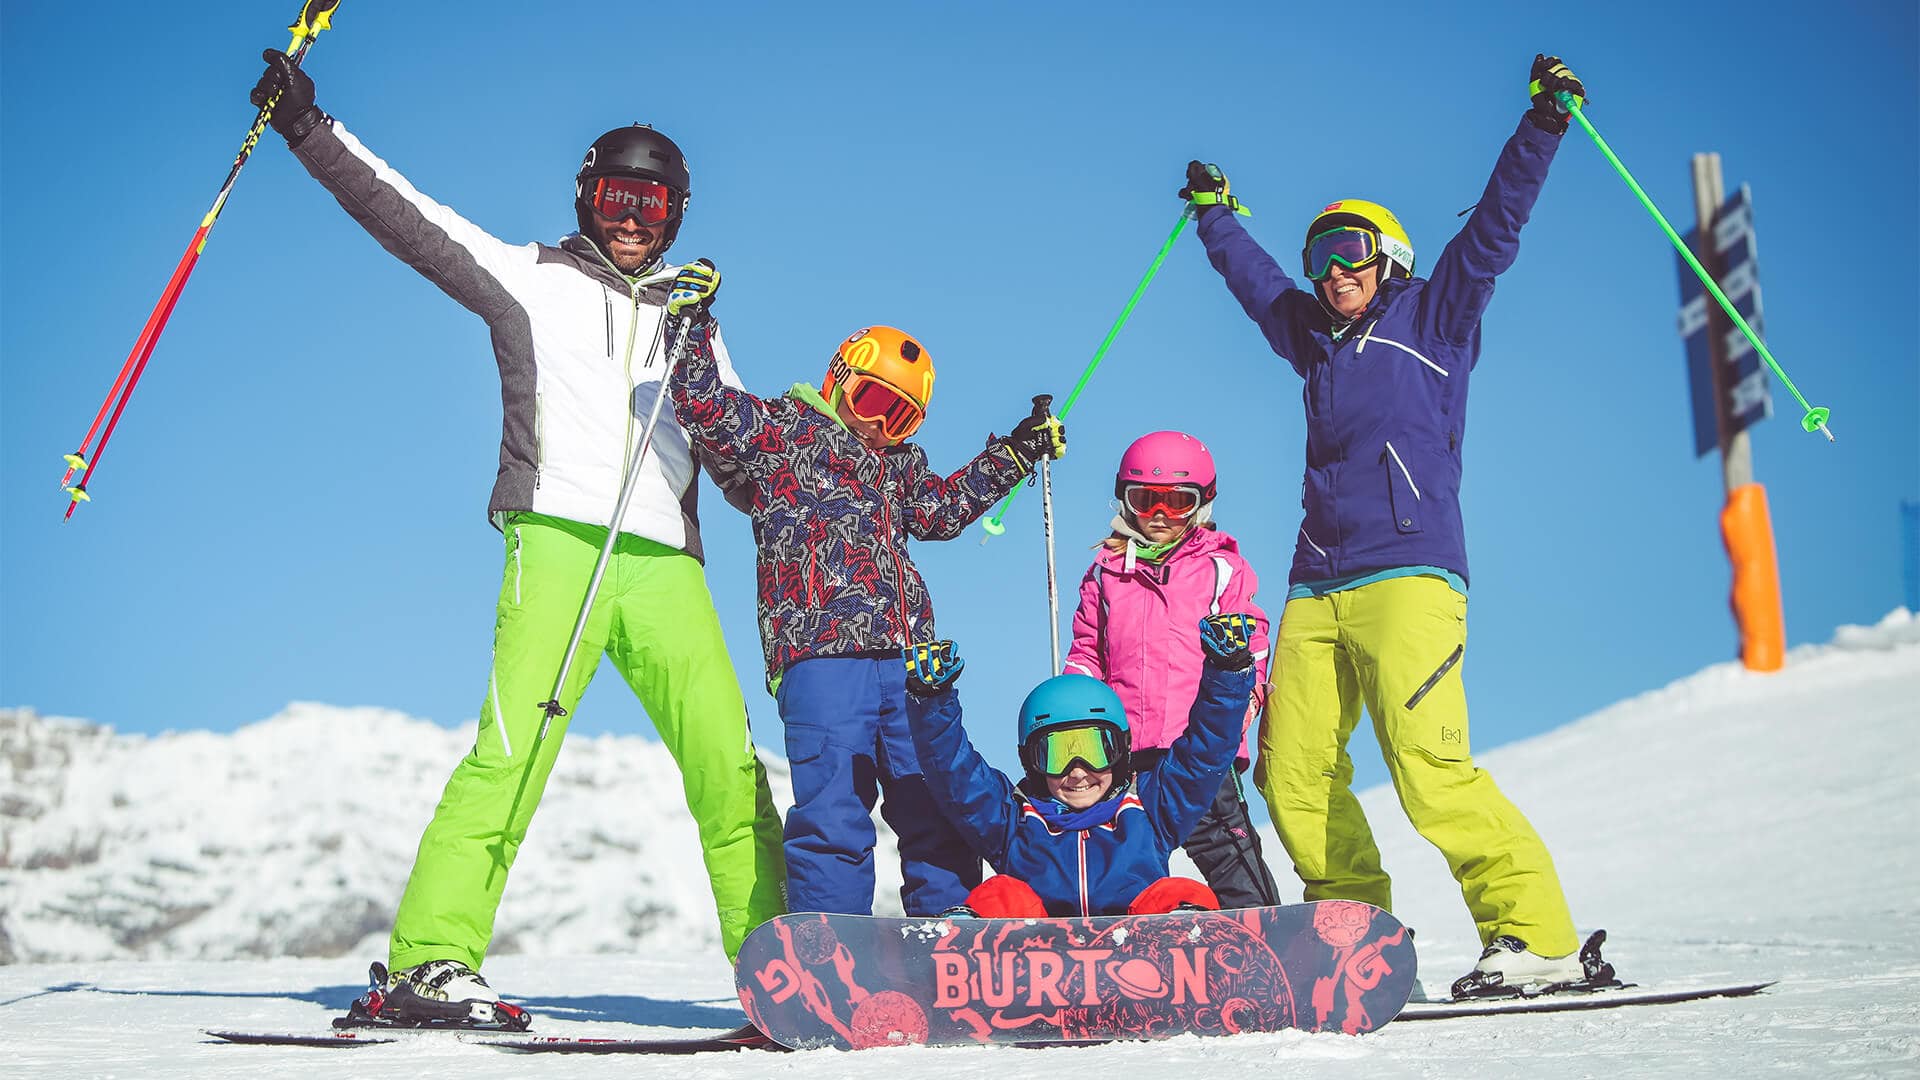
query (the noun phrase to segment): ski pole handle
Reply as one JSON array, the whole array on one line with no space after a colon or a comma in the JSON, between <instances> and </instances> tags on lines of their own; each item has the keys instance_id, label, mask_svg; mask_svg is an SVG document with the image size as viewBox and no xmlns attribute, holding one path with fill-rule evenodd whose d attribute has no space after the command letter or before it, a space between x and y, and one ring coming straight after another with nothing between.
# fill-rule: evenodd
<instances>
[{"instance_id":1,"label":"ski pole handle","mask_svg":"<svg viewBox=\"0 0 1920 1080\"><path fill-rule=\"evenodd\" d=\"M1657 224L1686 263L1768 366L1805 411L1802 421L1803 429L1809 432L1819 431L1832 442L1836 439L1827 424L1831 409L1810 405L1759 337L1686 245L1683 240L1584 114L1582 107L1570 92L1562 90L1555 95L1558 101L1580 125L1604 156L1609 161ZM1702 223L1703 243L1707 234L1706 223Z\"/></svg>"}]
</instances>

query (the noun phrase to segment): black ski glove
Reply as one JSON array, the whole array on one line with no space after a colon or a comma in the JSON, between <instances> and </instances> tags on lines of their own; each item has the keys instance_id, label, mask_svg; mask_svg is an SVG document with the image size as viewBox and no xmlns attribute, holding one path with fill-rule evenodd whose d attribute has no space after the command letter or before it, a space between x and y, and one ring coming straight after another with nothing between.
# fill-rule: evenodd
<instances>
[{"instance_id":1,"label":"black ski glove","mask_svg":"<svg viewBox=\"0 0 1920 1080\"><path fill-rule=\"evenodd\" d=\"M1187 167L1186 185L1177 192L1178 197L1189 200L1195 208L1219 205L1244 216L1251 216L1251 211L1243 206L1230 192L1230 183L1217 165L1192 160Z\"/></svg>"},{"instance_id":2,"label":"black ski glove","mask_svg":"<svg viewBox=\"0 0 1920 1080\"><path fill-rule=\"evenodd\" d=\"M1043 458L1056 459L1063 457L1066 451L1066 439L1064 426L1058 418L1038 408L1035 413L1021 420L1007 438L1007 444L1029 469Z\"/></svg>"},{"instance_id":3,"label":"black ski glove","mask_svg":"<svg viewBox=\"0 0 1920 1080\"><path fill-rule=\"evenodd\" d=\"M906 667L906 689L917 696L931 696L950 689L960 676L964 667L964 660L956 655L954 643L950 639L907 646L902 652Z\"/></svg>"},{"instance_id":4,"label":"black ski glove","mask_svg":"<svg viewBox=\"0 0 1920 1080\"><path fill-rule=\"evenodd\" d=\"M283 136L290 147L296 146L328 116L314 105L314 82L305 71L294 65L287 54L275 49L267 49L261 56L268 66L251 92L250 101L257 108L266 108L270 102L275 102L269 121L274 130Z\"/></svg>"},{"instance_id":5,"label":"black ski glove","mask_svg":"<svg viewBox=\"0 0 1920 1080\"><path fill-rule=\"evenodd\" d=\"M1230 671L1245 671L1253 662L1251 641L1256 625L1252 615L1241 613L1210 615L1199 622L1203 649L1207 662L1220 669Z\"/></svg>"},{"instance_id":6,"label":"black ski glove","mask_svg":"<svg viewBox=\"0 0 1920 1080\"><path fill-rule=\"evenodd\" d=\"M1537 54L1531 69L1529 91L1533 106L1525 116L1536 128L1561 136L1568 130L1570 113L1555 96L1561 91L1571 92L1576 104L1584 108L1586 91L1581 81L1558 57Z\"/></svg>"}]
</instances>

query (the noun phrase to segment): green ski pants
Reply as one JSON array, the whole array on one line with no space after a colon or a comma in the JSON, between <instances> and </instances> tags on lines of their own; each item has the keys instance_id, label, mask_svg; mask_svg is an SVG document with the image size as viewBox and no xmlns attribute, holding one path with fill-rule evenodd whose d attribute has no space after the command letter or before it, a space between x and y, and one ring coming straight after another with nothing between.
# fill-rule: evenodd
<instances>
[{"instance_id":1,"label":"green ski pants","mask_svg":"<svg viewBox=\"0 0 1920 1080\"><path fill-rule=\"evenodd\" d=\"M1462 660L1466 637L1466 599L1438 577L1409 575L1321 596L1287 601L1272 656L1273 686L1261 724L1255 779L1305 889L1304 900L1353 899L1391 910L1391 885L1360 804L1349 789L1354 769L1346 748L1364 707L1369 714L1400 804L1417 831L1443 853L1485 944L1498 934L1516 935L1542 956L1559 957L1580 945L1552 859L1534 828L1471 757Z\"/></svg>"},{"instance_id":2,"label":"green ski pants","mask_svg":"<svg viewBox=\"0 0 1920 1080\"><path fill-rule=\"evenodd\" d=\"M473 750L456 766L424 835L394 922L389 960L395 971L435 959L458 959L478 971L487 952L506 879L563 742L570 716L604 653L636 694L682 773L686 803L696 821L729 962L750 929L785 909L782 828L747 726L746 710L699 562L686 553L628 534L616 543L559 702L570 715L554 719L544 740L537 739L548 699L607 529L526 512L505 521L506 567L496 615L493 663Z\"/></svg>"}]
</instances>

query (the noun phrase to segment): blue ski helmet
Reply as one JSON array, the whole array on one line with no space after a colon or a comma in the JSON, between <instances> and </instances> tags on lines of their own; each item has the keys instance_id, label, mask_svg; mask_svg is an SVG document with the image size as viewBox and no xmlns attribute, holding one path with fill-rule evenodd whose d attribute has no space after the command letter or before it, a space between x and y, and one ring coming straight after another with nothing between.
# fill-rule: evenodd
<instances>
[{"instance_id":1,"label":"blue ski helmet","mask_svg":"<svg viewBox=\"0 0 1920 1080\"><path fill-rule=\"evenodd\" d=\"M1116 772L1123 775L1130 773L1130 731L1123 703L1107 684L1084 674L1063 674L1045 680L1032 690L1022 704L1019 716L1018 731L1023 764L1027 759L1026 751L1035 736L1050 729L1095 723L1113 730L1120 757L1115 763Z\"/></svg>"}]
</instances>

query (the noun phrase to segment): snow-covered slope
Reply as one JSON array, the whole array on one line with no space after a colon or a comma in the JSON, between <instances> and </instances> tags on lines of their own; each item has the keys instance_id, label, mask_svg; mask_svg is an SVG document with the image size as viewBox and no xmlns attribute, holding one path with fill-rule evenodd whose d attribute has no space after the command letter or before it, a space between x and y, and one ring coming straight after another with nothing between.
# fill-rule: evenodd
<instances>
[{"instance_id":1,"label":"snow-covered slope","mask_svg":"<svg viewBox=\"0 0 1920 1080\"><path fill-rule=\"evenodd\" d=\"M1582 928L1609 928L1608 956L1639 983L1782 980L1760 997L1608 1012L1395 1024L1366 1037L1286 1034L1050 1051L969 1049L709 1056L690 1065L701 1077L797 1076L890 1080L903 1072L989 1080L1083 1071L1265 1077L1920 1075L1920 638L1920 621L1901 611L1873 628L1843 628L1829 645L1796 649L1785 672L1761 677L1724 664L1480 759L1548 839ZM459 1073L466 1077L687 1075L690 1062L667 1059L530 1059L434 1039L346 1052L209 1045L200 1027L315 1028L353 996L416 834L463 737L387 714L303 707L232 737L186 735L136 741L16 714L0 721L1 922L15 957L143 955L152 960L0 965L0 1076L315 1077ZM615 1021L668 1031L733 1026L731 977L705 929L704 887L670 763L635 739L572 745L502 909L502 926L524 951L488 963L495 983L536 1009L543 1031L593 1031ZM1396 891L1396 912L1418 928L1423 980L1434 993L1470 963L1477 943L1440 858L1406 828L1389 791L1364 793ZM366 897L373 941L353 942L299 913ZM298 949L351 957L210 962L193 958ZM356 820L369 814L385 840L363 846Z\"/></svg>"},{"instance_id":2,"label":"snow-covered slope","mask_svg":"<svg viewBox=\"0 0 1920 1080\"><path fill-rule=\"evenodd\" d=\"M388 711L302 704L228 736L199 732L135 738L23 711L0 711L0 962L115 959L384 956L386 932L421 834L451 768L471 746L470 730L453 731ZM661 744L634 737L569 738L510 880L495 933L496 955L626 953L643 944L718 945L717 921L678 770ZM898 860L880 860L880 909L898 912ZM782 811L792 800L784 760L768 754L770 778Z\"/></svg>"}]
</instances>

